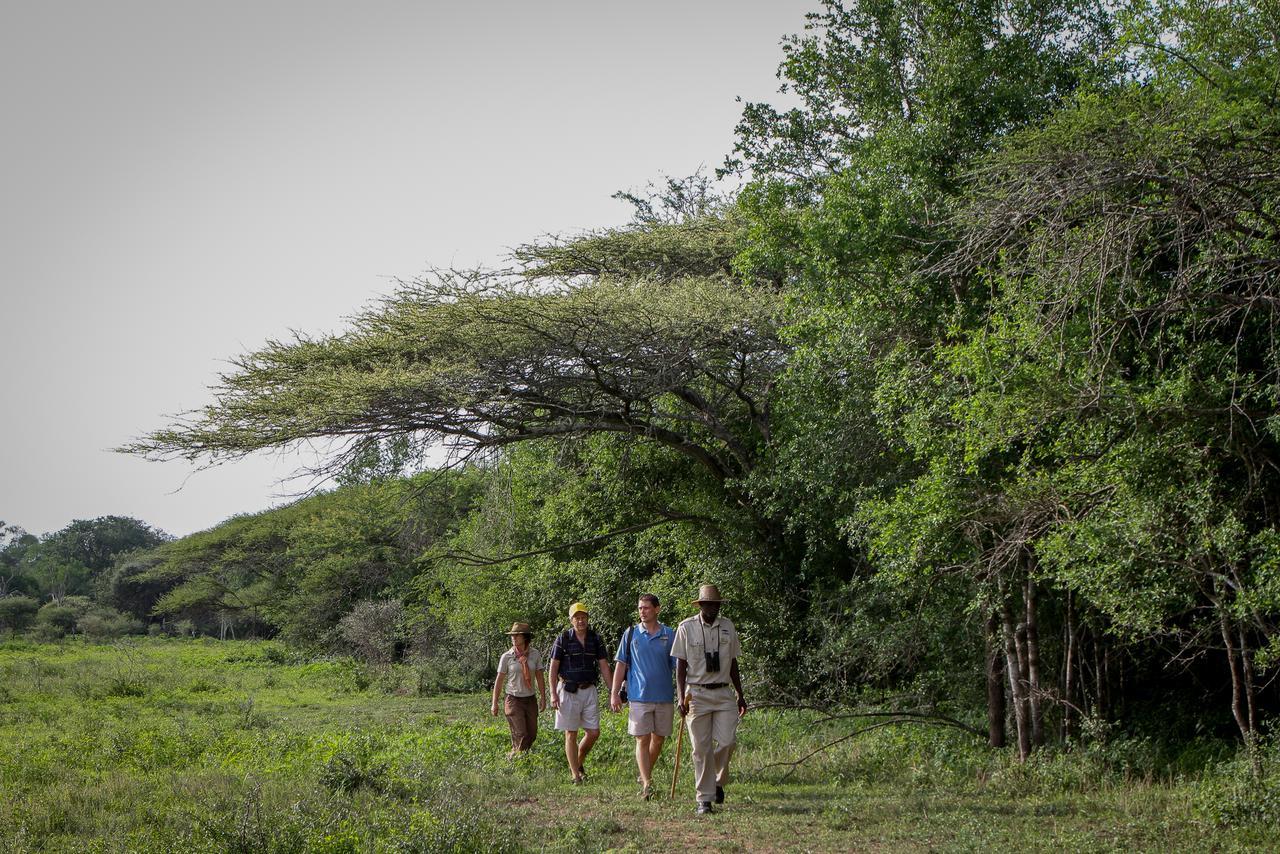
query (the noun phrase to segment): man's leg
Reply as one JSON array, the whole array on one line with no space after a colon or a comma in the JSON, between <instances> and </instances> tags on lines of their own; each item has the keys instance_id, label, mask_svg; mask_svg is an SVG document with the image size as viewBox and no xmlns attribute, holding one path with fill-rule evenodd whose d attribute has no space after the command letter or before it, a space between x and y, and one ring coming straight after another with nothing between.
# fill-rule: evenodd
<instances>
[{"instance_id":1,"label":"man's leg","mask_svg":"<svg viewBox=\"0 0 1280 854\"><path fill-rule=\"evenodd\" d=\"M647 788L651 784L652 764L650 749L650 743L653 734L636 735L635 757L642 785Z\"/></svg>"},{"instance_id":2,"label":"man's leg","mask_svg":"<svg viewBox=\"0 0 1280 854\"><path fill-rule=\"evenodd\" d=\"M598 738L600 733L599 729L585 729L583 737L577 748L578 758L578 766L580 771L584 764L587 756Z\"/></svg>"},{"instance_id":3,"label":"man's leg","mask_svg":"<svg viewBox=\"0 0 1280 854\"><path fill-rule=\"evenodd\" d=\"M571 772L572 777L576 780L581 776L581 763L579 755L577 739L577 730L565 730L564 737L564 747L566 756Z\"/></svg>"},{"instance_id":4,"label":"man's leg","mask_svg":"<svg viewBox=\"0 0 1280 854\"><path fill-rule=\"evenodd\" d=\"M691 710L686 718L689 734L694 770L696 800L700 803L708 803L714 801L715 791L715 773L712 752L712 735L713 713Z\"/></svg>"},{"instance_id":5,"label":"man's leg","mask_svg":"<svg viewBox=\"0 0 1280 854\"><path fill-rule=\"evenodd\" d=\"M665 739L656 732L651 734L648 749L650 774L656 765L661 753Z\"/></svg>"},{"instance_id":6,"label":"man's leg","mask_svg":"<svg viewBox=\"0 0 1280 854\"><path fill-rule=\"evenodd\" d=\"M736 732L739 719L736 710L730 711L720 711L715 713L716 718L713 727L713 737L716 743L714 754L715 778L715 786L722 792L729 780L728 767L736 742Z\"/></svg>"},{"instance_id":7,"label":"man's leg","mask_svg":"<svg viewBox=\"0 0 1280 854\"><path fill-rule=\"evenodd\" d=\"M599 696L596 687L579 689L578 695L582 703L580 710L584 735L581 741L577 746L579 769L579 773L586 773L583 769L586 758L600 734Z\"/></svg>"}]
</instances>

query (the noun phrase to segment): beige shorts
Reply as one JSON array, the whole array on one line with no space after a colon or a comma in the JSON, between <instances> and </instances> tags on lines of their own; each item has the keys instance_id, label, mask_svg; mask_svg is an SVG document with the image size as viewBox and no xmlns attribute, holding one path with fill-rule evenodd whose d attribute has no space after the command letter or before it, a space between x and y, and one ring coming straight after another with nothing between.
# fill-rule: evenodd
<instances>
[{"instance_id":1,"label":"beige shorts","mask_svg":"<svg viewBox=\"0 0 1280 854\"><path fill-rule=\"evenodd\" d=\"M628 709L628 717L627 730L630 735L637 736L656 734L664 738L670 736L673 729L674 709L673 703L658 703L630 702Z\"/></svg>"},{"instance_id":2,"label":"beige shorts","mask_svg":"<svg viewBox=\"0 0 1280 854\"><path fill-rule=\"evenodd\" d=\"M574 731L581 730L598 731L600 727L599 694L596 686L581 687L575 692L571 693L563 691L563 683L559 681L555 688L559 698L559 706L555 715L555 729L562 731Z\"/></svg>"}]
</instances>

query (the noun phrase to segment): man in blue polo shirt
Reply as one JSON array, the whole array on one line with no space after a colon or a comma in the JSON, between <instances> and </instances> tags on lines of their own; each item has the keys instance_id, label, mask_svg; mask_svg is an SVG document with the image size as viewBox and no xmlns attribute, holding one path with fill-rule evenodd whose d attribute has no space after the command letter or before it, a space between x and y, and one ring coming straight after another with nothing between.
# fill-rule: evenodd
<instances>
[{"instance_id":1,"label":"man in blue polo shirt","mask_svg":"<svg viewBox=\"0 0 1280 854\"><path fill-rule=\"evenodd\" d=\"M677 664L670 654L674 636L674 631L657 620L660 609L658 597L650 592L639 596L638 607L640 623L627 629L620 640L612 684L610 707L614 712L621 711L621 688L625 682L628 698L628 732L636 738L635 755L642 785L641 796L647 801L651 796L652 771L660 755L664 741L672 732L674 701L673 678Z\"/></svg>"}]
</instances>

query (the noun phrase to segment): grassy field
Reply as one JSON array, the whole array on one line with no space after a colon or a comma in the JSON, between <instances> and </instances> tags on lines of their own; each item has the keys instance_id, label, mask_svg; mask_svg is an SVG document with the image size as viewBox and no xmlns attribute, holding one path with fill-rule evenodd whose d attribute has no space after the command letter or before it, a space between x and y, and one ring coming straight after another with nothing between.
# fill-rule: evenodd
<instances>
[{"instance_id":1,"label":"grassy field","mask_svg":"<svg viewBox=\"0 0 1280 854\"><path fill-rule=\"evenodd\" d=\"M0 643L0 851L380 851L601 850L888 851L996 849L1118 851L1273 850L1280 835L1280 792L1272 765L1267 782L1254 783L1229 761L1205 762L1220 747L1199 744L1180 757L1161 756L1153 746L1131 742L1067 754L1051 754L1022 767L961 733L929 729L884 729L851 739L794 769L788 763L847 731L847 725L814 726L812 714L755 711L743 721L728 802L716 816L695 816L687 750L677 796L666 798L672 755L668 751L658 775L663 797L640 801L622 715L607 715L585 787L570 786L560 741L546 714L534 753L512 762L504 719L490 717L485 694L421 696L425 676L410 666L375 672L348 661L299 662L273 643L149 640L112 645Z\"/></svg>"}]
</instances>

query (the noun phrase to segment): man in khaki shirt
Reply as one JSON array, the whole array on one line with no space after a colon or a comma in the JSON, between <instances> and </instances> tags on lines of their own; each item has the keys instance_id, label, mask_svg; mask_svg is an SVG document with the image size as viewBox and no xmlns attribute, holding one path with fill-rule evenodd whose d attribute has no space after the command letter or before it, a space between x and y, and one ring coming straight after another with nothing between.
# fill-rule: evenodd
<instances>
[{"instance_id":1,"label":"man in khaki shirt","mask_svg":"<svg viewBox=\"0 0 1280 854\"><path fill-rule=\"evenodd\" d=\"M740 646L738 634L730 620L719 616L722 599L715 584L703 584L696 601L701 613L680 622L670 654L677 659L676 678L680 712L687 722L694 764L697 806L698 814L714 812L713 803L723 803L729 762L735 744L738 721L747 711L738 665Z\"/></svg>"}]
</instances>

